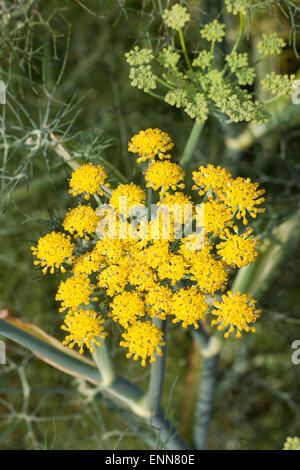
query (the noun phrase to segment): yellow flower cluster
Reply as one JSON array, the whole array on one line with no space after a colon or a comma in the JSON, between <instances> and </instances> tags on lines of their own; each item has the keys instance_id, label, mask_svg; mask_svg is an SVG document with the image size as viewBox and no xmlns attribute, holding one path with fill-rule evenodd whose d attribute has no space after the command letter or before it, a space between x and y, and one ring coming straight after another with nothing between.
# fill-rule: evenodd
<instances>
[{"instance_id":1,"label":"yellow flower cluster","mask_svg":"<svg viewBox=\"0 0 300 470\"><path fill-rule=\"evenodd\" d=\"M231 233L228 229L224 229L224 234L220 237L223 241L217 245L218 253L224 261L226 263L234 267L241 267L246 266L253 263L258 254L256 248L259 244L259 241L251 236L253 229L248 229L244 234L240 235L236 233Z\"/></svg>"},{"instance_id":2,"label":"yellow flower cluster","mask_svg":"<svg viewBox=\"0 0 300 470\"><path fill-rule=\"evenodd\" d=\"M185 186L182 182L184 178L185 174L184 170L178 165L169 161L153 161L149 167L146 173L145 178L146 182L146 186L157 190L161 188L160 195L163 196L165 192L170 189L175 190L178 188L183 190Z\"/></svg>"},{"instance_id":3,"label":"yellow flower cluster","mask_svg":"<svg viewBox=\"0 0 300 470\"><path fill-rule=\"evenodd\" d=\"M83 304L88 305L90 301L90 297L93 292L93 288L90 282L89 277L85 274L79 274L71 277L66 280L61 282L58 289L56 296L56 300L61 301L61 307L60 311L64 311L65 309L69 309L73 311Z\"/></svg>"},{"instance_id":4,"label":"yellow flower cluster","mask_svg":"<svg viewBox=\"0 0 300 470\"><path fill-rule=\"evenodd\" d=\"M145 308L144 303L140 295L136 292L129 292L125 291L118 295L115 296L111 304L111 313L109 314L113 319L115 321L125 328L135 323L139 317L143 317L145 314Z\"/></svg>"},{"instance_id":5,"label":"yellow flower cluster","mask_svg":"<svg viewBox=\"0 0 300 470\"><path fill-rule=\"evenodd\" d=\"M132 138L128 145L128 151L139 154L138 162L146 161L148 159L152 159L157 156L160 159L171 158L169 154L165 154L175 146L168 134L158 129L153 129L149 128L149 129L140 132Z\"/></svg>"},{"instance_id":6,"label":"yellow flower cluster","mask_svg":"<svg viewBox=\"0 0 300 470\"><path fill-rule=\"evenodd\" d=\"M155 355L161 356L162 352L161 348L166 344L163 340L163 334L157 327L157 326L149 321L143 322L138 321L132 325L133 326L123 334L124 341L119 342L121 346L128 348L129 352L126 355L127 359L132 357L136 361L140 357L142 360L141 365L145 366L148 358L150 358L150 363L157 361Z\"/></svg>"},{"instance_id":7,"label":"yellow flower cluster","mask_svg":"<svg viewBox=\"0 0 300 470\"><path fill-rule=\"evenodd\" d=\"M204 295L194 286L193 286L188 289L181 289L173 295L172 308L175 313L175 318L172 320L174 324L182 321L182 325L185 329L189 326L194 326L197 330L199 327L198 320L204 319L206 314L208 310L208 304L206 303Z\"/></svg>"},{"instance_id":8,"label":"yellow flower cluster","mask_svg":"<svg viewBox=\"0 0 300 470\"><path fill-rule=\"evenodd\" d=\"M204 195L207 192L215 192L216 196L222 194L227 185L231 178L230 172L224 168L220 166L215 167L214 165L209 164L205 167L201 165L198 170L193 172L193 177L195 184L192 189L197 190L200 196Z\"/></svg>"},{"instance_id":9,"label":"yellow flower cluster","mask_svg":"<svg viewBox=\"0 0 300 470\"><path fill-rule=\"evenodd\" d=\"M91 234L95 231L100 218L92 207L83 205L79 205L79 206L75 208L70 210L67 214L62 224L64 229L72 234L75 234L75 238L79 236L89 240L88 234Z\"/></svg>"},{"instance_id":10,"label":"yellow flower cluster","mask_svg":"<svg viewBox=\"0 0 300 470\"><path fill-rule=\"evenodd\" d=\"M104 196L104 192L102 188L108 176L106 172L103 167L99 165L97 166L91 163L89 163L82 166L73 172L72 176L69 182L70 188L69 193L75 196L79 195L84 194L85 199L89 200L91 195L97 193ZM105 186L110 186L107 182Z\"/></svg>"},{"instance_id":11,"label":"yellow flower cluster","mask_svg":"<svg viewBox=\"0 0 300 470\"><path fill-rule=\"evenodd\" d=\"M91 273L99 271L99 270L105 259L99 252L95 247L91 252L84 253L76 258L74 262L73 270L74 274L85 274L90 275Z\"/></svg>"},{"instance_id":12,"label":"yellow flower cluster","mask_svg":"<svg viewBox=\"0 0 300 470\"><path fill-rule=\"evenodd\" d=\"M204 203L202 209L203 219L204 217L203 224L206 232L211 233L215 236L218 236L224 229L224 227L231 227L233 224L233 213L232 209L219 200L210 199L210 200ZM199 216L202 214L200 212Z\"/></svg>"},{"instance_id":13,"label":"yellow flower cluster","mask_svg":"<svg viewBox=\"0 0 300 470\"><path fill-rule=\"evenodd\" d=\"M264 209L256 207L263 202L263 190L258 189L258 184L239 177L234 179L226 169L212 165L202 166L193 174L194 188L202 198L201 205L193 203L191 196L184 193L184 172L180 166L165 159L167 153L174 145L168 135L158 129L148 129L131 138L129 149L138 154L138 161L150 160L145 177L146 185L156 191L157 211L148 219L150 205L146 206L146 193L142 187L135 184L119 184L104 201L106 206L97 208L90 205L81 205L69 211L62 223L63 228L69 235L62 232L52 232L39 240L36 247L32 247L36 265L41 264L43 271L61 269L64 273L67 263L71 268L71 276L60 282L56 296L61 305L60 311L66 313L63 329L68 333L63 344L72 348L77 344L81 354L86 346L91 352L105 337L105 323L118 324L122 332L120 345L128 349L127 357L141 360L142 365L153 362L162 354L164 344L164 333L158 328L156 320L164 321L170 319L173 323L195 328L211 314L217 317L211 323L225 330L225 337L235 330L237 338L241 336L241 331L254 331L253 325L261 312L255 308L255 301L245 294L227 292L220 301L214 303L213 312L207 298L224 293L232 269L252 263L257 255L258 240L254 238L251 228L244 232L240 219L247 224L246 213L253 217ZM75 171L71 178L72 190L80 194L100 194L94 166L88 164ZM75 185L74 181L84 180L86 174L91 184ZM203 223L199 232L197 224L203 215ZM131 211L138 206L141 213ZM97 312L101 304L101 315Z\"/></svg>"},{"instance_id":14,"label":"yellow flower cluster","mask_svg":"<svg viewBox=\"0 0 300 470\"><path fill-rule=\"evenodd\" d=\"M171 305L173 293L171 289L161 285L157 284L153 286L155 287L150 288L147 293L145 297L145 303L147 312L152 319L156 317L162 320L166 319L168 314L171 314L172 308L171 310Z\"/></svg>"},{"instance_id":15,"label":"yellow flower cluster","mask_svg":"<svg viewBox=\"0 0 300 470\"><path fill-rule=\"evenodd\" d=\"M225 264L221 260L217 259L211 251L212 247L208 243L204 243L201 249L193 251L190 246L188 257L186 260L191 280L196 282L197 286L200 290L202 292L213 295L219 290L224 289L228 279L228 270ZM184 247L182 251L186 251Z\"/></svg>"},{"instance_id":16,"label":"yellow flower cluster","mask_svg":"<svg viewBox=\"0 0 300 470\"><path fill-rule=\"evenodd\" d=\"M79 353L83 354L85 345L92 353L94 352L93 343L100 347L102 344L97 338L104 339L108 335L104 331L103 323L106 321L93 310L78 309L78 310L67 315L61 328L69 333L65 338L62 344L68 346L71 350L77 344L79 348Z\"/></svg>"},{"instance_id":17,"label":"yellow flower cluster","mask_svg":"<svg viewBox=\"0 0 300 470\"><path fill-rule=\"evenodd\" d=\"M258 212L265 212L265 209L255 207L266 201L262 196L265 191L258 189L258 183L252 183L250 179L238 177L233 179L229 171L217 166L209 165L206 167L200 166L198 172L193 172L193 177L195 184L192 189L198 190L200 196L206 193L210 200L215 196L216 200L223 202L225 206L229 208L238 220L242 219L245 226L248 222L246 216L247 212L251 217L256 218Z\"/></svg>"},{"instance_id":18,"label":"yellow flower cluster","mask_svg":"<svg viewBox=\"0 0 300 470\"><path fill-rule=\"evenodd\" d=\"M36 247L32 245L31 249L33 254L37 259L34 263L36 265L41 265L43 269L42 271L45 275L50 268L50 273L54 274L55 270L60 268L62 272L65 272L65 267L64 269L63 263L72 263L72 257L75 246L75 244L71 242L71 237L59 232L51 232L45 236L40 238Z\"/></svg>"},{"instance_id":19,"label":"yellow flower cluster","mask_svg":"<svg viewBox=\"0 0 300 470\"><path fill-rule=\"evenodd\" d=\"M130 184L120 184L112 193L110 199L110 205L120 212L123 212L133 207L144 203L146 199L146 195L144 191L138 186L132 183Z\"/></svg>"},{"instance_id":20,"label":"yellow flower cluster","mask_svg":"<svg viewBox=\"0 0 300 470\"><path fill-rule=\"evenodd\" d=\"M211 311L213 315L218 317L212 321L212 325L218 325L218 329L222 330L225 328L229 328L227 332L223 335L227 337L236 330L236 337L241 339L241 331L251 332L257 331L253 325L260 316L262 310L256 309L256 301L249 295L238 292L235 294L228 290L227 294L222 296L222 302L214 302L213 305L217 308Z\"/></svg>"}]
</instances>

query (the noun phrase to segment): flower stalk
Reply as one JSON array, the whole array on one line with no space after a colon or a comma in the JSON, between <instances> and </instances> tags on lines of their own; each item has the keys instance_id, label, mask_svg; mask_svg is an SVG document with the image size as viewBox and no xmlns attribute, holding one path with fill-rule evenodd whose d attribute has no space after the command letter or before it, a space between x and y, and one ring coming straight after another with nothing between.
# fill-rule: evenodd
<instances>
[{"instance_id":1,"label":"flower stalk","mask_svg":"<svg viewBox=\"0 0 300 470\"><path fill-rule=\"evenodd\" d=\"M162 351L163 355L156 358L155 362L151 364L150 371L150 377L148 390L144 397L142 401L144 402L147 409L150 410L152 415L157 416L159 412L161 404L161 400L163 389L165 373L166 353L166 345L162 347ZM166 320L154 319L153 321L160 330L163 331L165 341L166 343L167 324Z\"/></svg>"},{"instance_id":2,"label":"flower stalk","mask_svg":"<svg viewBox=\"0 0 300 470\"><path fill-rule=\"evenodd\" d=\"M187 142L180 161L180 165L184 168L187 168L191 162L200 137L203 129L204 125L203 123L199 123L195 121L188 140Z\"/></svg>"},{"instance_id":3,"label":"flower stalk","mask_svg":"<svg viewBox=\"0 0 300 470\"><path fill-rule=\"evenodd\" d=\"M101 376L102 380L104 386L109 386L113 381L115 377L115 373L114 368L111 357L107 342L107 340L103 340L101 346L96 345L93 355L94 360L97 366Z\"/></svg>"},{"instance_id":4,"label":"flower stalk","mask_svg":"<svg viewBox=\"0 0 300 470\"><path fill-rule=\"evenodd\" d=\"M192 66L189 58L186 46L182 29L180 27L179 32L178 30L181 46L185 59L188 69L188 70L192 70Z\"/></svg>"}]
</instances>

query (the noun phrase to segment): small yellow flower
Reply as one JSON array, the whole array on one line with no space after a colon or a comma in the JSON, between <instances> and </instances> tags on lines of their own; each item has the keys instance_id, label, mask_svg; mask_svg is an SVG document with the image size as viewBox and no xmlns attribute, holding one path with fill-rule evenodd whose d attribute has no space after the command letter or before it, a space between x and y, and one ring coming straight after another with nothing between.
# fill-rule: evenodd
<instances>
[{"instance_id":1,"label":"small yellow flower","mask_svg":"<svg viewBox=\"0 0 300 470\"><path fill-rule=\"evenodd\" d=\"M88 275L99 270L101 266L105 265L105 258L100 254L96 248L95 248L90 252L85 253L76 258L74 263L73 270L74 274L78 274L83 273Z\"/></svg>"},{"instance_id":2,"label":"small yellow flower","mask_svg":"<svg viewBox=\"0 0 300 470\"><path fill-rule=\"evenodd\" d=\"M56 300L61 302L62 307L61 307L60 311L64 311L65 309L69 309L73 310L77 309L80 305L84 304L88 305L90 301L90 298L93 292L93 288L87 275L85 274L79 274L71 277L66 280L61 282L58 289L56 296Z\"/></svg>"},{"instance_id":3,"label":"small yellow flower","mask_svg":"<svg viewBox=\"0 0 300 470\"><path fill-rule=\"evenodd\" d=\"M171 254L168 259L159 265L157 270L159 278L162 280L166 279L170 281L171 285L174 285L184 277L186 273L185 268L185 262L182 256L178 254Z\"/></svg>"},{"instance_id":4,"label":"small yellow flower","mask_svg":"<svg viewBox=\"0 0 300 470\"><path fill-rule=\"evenodd\" d=\"M148 267L141 263L134 263L131 268L128 280L131 285L134 286L137 291L142 291L150 289L154 286L157 279L156 274L152 270L152 269Z\"/></svg>"},{"instance_id":5,"label":"small yellow flower","mask_svg":"<svg viewBox=\"0 0 300 470\"><path fill-rule=\"evenodd\" d=\"M161 208L159 213L154 216L149 224L149 231L150 239L153 240L167 241L171 242L174 241L174 218L173 214L166 213L165 208Z\"/></svg>"},{"instance_id":6,"label":"small yellow flower","mask_svg":"<svg viewBox=\"0 0 300 470\"><path fill-rule=\"evenodd\" d=\"M157 317L163 320L167 318L166 317L171 311L171 303L173 294L171 289L167 287L157 284L150 288L145 297L146 310L150 317L153 318Z\"/></svg>"},{"instance_id":7,"label":"small yellow flower","mask_svg":"<svg viewBox=\"0 0 300 470\"><path fill-rule=\"evenodd\" d=\"M152 269L156 269L162 263L166 262L169 258L169 240L152 240L151 244L137 254L137 258L139 262L144 263Z\"/></svg>"},{"instance_id":8,"label":"small yellow flower","mask_svg":"<svg viewBox=\"0 0 300 470\"><path fill-rule=\"evenodd\" d=\"M246 215L247 211L251 217L256 218L257 213L266 211L262 208L256 208L256 205L259 205L266 200L261 196L265 193L265 190L258 190L259 183L252 183L249 178L246 179L240 177L231 180L227 185L222 196L222 198L227 205L231 207L232 211L236 213L236 217L239 221L242 217L245 226L248 222Z\"/></svg>"},{"instance_id":9,"label":"small yellow flower","mask_svg":"<svg viewBox=\"0 0 300 470\"><path fill-rule=\"evenodd\" d=\"M192 189L198 190L199 195L203 195L207 192L214 193L218 195L223 194L224 190L231 179L231 173L226 169L219 166L216 167L210 164L205 167L201 165L198 170L193 172L193 177L195 184Z\"/></svg>"},{"instance_id":10,"label":"small yellow flower","mask_svg":"<svg viewBox=\"0 0 300 470\"><path fill-rule=\"evenodd\" d=\"M106 261L111 264L118 264L120 260L124 255L124 241L117 238L113 239L105 238L98 241L95 248L99 253L101 255L106 258Z\"/></svg>"},{"instance_id":11,"label":"small yellow flower","mask_svg":"<svg viewBox=\"0 0 300 470\"><path fill-rule=\"evenodd\" d=\"M182 321L182 327L186 328L193 325L197 330L199 327L198 320L204 319L206 314L208 310L208 304L206 303L204 295L200 293L198 289L194 286L187 289L181 289L173 295L172 304L172 313L175 317L171 322L176 323Z\"/></svg>"},{"instance_id":12,"label":"small yellow flower","mask_svg":"<svg viewBox=\"0 0 300 470\"><path fill-rule=\"evenodd\" d=\"M259 240L255 239L250 235L253 233L253 229L248 229L245 234L241 235L231 233L229 230L225 230L223 235L220 238L224 241L222 241L216 246L218 251L218 255L225 261L225 263L234 267L241 267L246 266L254 262L258 254L256 247L260 244Z\"/></svg>"},{"instance_id":13,"label":"small yellow flower","mask_svg":"<svg viewBox=\"0 0 300 470\"><path fill-rule=\"evenodd\" d=\"M168 134L158 129L153 129L149 128L149 129L140 132L134 136L132 138L128 145L128 150L131 152L136 153L140 156L137 160L139 163L148 159L153 159L156 155L161 159L168 158L172 158L166 153L174 147L174 144Z\"/></svg>"},{"instance_id":14,"label":"small yellow flower","mask_svg":"<svg viewBox=\"0 0 300 470\"><path fill-rule=\"evenodd\" d=\"M234 294L228 290L227 294L222 296L222 302L214 302L213 306L218 307L211 312L218 317L212 321L212 325L218 325L219 330L229 327L228 331L224 335L224 337L228 338L230 333L233 333L236 329L236 337L241 339L241 331L252 332L257 331L253 325L260 316L261 310L256 310L256 301L252 299L250 294L241 294L239 291Z\"/></svg>"},{"instance_id":15,"label":"small yellow flower","mask_svg":"<svg viewBox=\"0 0 300 470\"><path fill-rule=\"evenodd\" d=\"M127 263L121 263L117 265L111 265L107 267L99 273L98 278L98 285L99 287L107 289L106 291L107 295L112 296L122 292L128 282L129 272L129 267Z\"/></svg>"},{"instance_id":16,"label":"small yellow flower","mask_svg":"<svg viewBox=\"0 0 300 470\"><path fill-rule=\"evenodd\" d=\"M103 333L104 329L102 325L104 323L104 319L93 310L88 310L80 309L67 315L61 328L69 333L65 338L62 344L69 347L71 350L77 344L79 348L79 353L83 354L84 350L84 346L89 349L92 354L94 351L93 345L103 346L99 339L105 339L108 333Z\"/></svg>"},{"instance_id":17,"label":"small yellow flower","mask_svg":"<svg viewBox=\"0 0 300 470\"><path fill-rule=\"evenodd\" d=\"M209 253L206 248L195 254L191 257L190 266L190 270L191 280L196 281L199 288L202 291L213 295L217 291L223 289L228 279L228 274L222 261L220 261L214 258L213 254Z\"/></svg>"},{"instance_id":18,"label":"small yellow flower","mask_svg":"<svg viewBox=\"0 0 300 470\"><path fill-rule=\"evenodd\" d=\"M71 178L69 182L70 188L69 193L75 196L82 194L84 194L86 200L90 199L90 195L97 193L104 196L104 192L101 186L104 185L105 181L108 177L107 173L101 165L96 165L89 163L82 166L73 172ZM106 186L110 186L107 183Z\"/></svg>"},{"instance_id":19,"label":"small yellow flower","mask_svg":"<svg viewBox=\"0 0 300 470\"><path fill-rule=\"evenodd\" d=\"M209 233L211 232L214 236L218 236L226 227L231 227L233 224L233 215L232 210L223 203L217 200L210 200L205 203L204 204L203 220L205 231Z\"/></svg>"},{"instance_id":20,"label":"small yellow flower","mask_svg":"<svg viewBox=\"0 0 300 470\"><path fill-rule=\"evenodd\" d=\"M166 208L170 214L170 218L171 226L176 230L184 223L186 224L190 222L194 215L194 206L190 197L181 192L177 192L174 194L166 194L157 204L157 206ZM167 223L167 216L165 219Z\"/></svg>"},{"instance_id":21,"label":"small yellow flower","mask_svg":"<svg viewBox=\"0 0 300 470\"><path fill-rule=\"evenodd\" d=\"M145 316L145 306L143 301L140 295L136 292L128 292L124 291L124 292L114 297L113 301L111 303L111 313L109 313L109 317L110 315L116 323L117 321L122 327L127 328L133 324L141 317Z\"/></svg>"},{"instance_id":22,"label":"small yellow flower","mask_svg":"<svg viewBox=\"0 0 300 470\"><path fill-rule=\"evenodd\" d=\"M140 356L142 360L140 365L145 366L148 357L151 363L156 361L155 354L162 356L162 352L161 347L166 344L163 340L163 335L162 331L158 329L156 325L152 324L150 321L142 322L138 321L131 326L123 335L124 341L120 341L120 345L128 349L129 351L126 355L127 359L132 357L136 362Z\"/></svg>"},{"instance_id":23,"label":"small yellow flower","mask_svg":"<svg viewBox=\"0 0 300 470\"><path fill-rule=\"evenodd\" d=\"M115 209L123 214L128 211L132 208L140 205L144 205L146 199L146 195L140 186L136 185L132 183L130 184L119 184L117 188L112 192L111 197L109 202L111 206L115 208Z\"/></svg>"},{"instance_id":24,"label":"small yellow flower","mask_svg":"<svg viewBox=\"0 0 300 470\"><path fill-rule=\"evenodd\" d=\"M62 272L65 272L65 267L64 269L63 263L68 263L69 265L72 261L72 257L75 246L71 241L71 237L59 232L55 232L53 231L45 236L40 238L36 247L32 246L31 249L34 256L39 259L33 262L37 265L41 264L43 273L46 274L49 268L52 275L55 271L55 270L60 268Z\"/></svg>"},{"instance_id":25,"label":"small yellow flower","mask_svg":"<svg viewBox=\"0 0 300 470\"><path fill-rule=\"evenodd\" d=\"M76 233L75 234L75 238L79 237L77 236L83 237L87 240L89 240L88 234L95 232L97 225L100 220L100 218L92 207L83 205L79 205L79 206L73 209L69 210L62 224L64 229L72 234Z\"/></svg>"},{"instance_id":26,"label":"small yellow flower","mask_svg":"<svg viewBox=\"0 0 300 470\"><path fill-rule=\"evenodd\" d=\"M162 195L170 189L176 190L177 188L184 189L185 185L181 183L184 178L185 174L184 170L180 166L175 163L172 163L168 161L153 161L146 172L145 179L147 183L147 187L152 187L155 191L161 188L160 195Z\"/></svg>"},{"instance_id":27,"label":"small yellow flower","mask_svg":"<svg viewBox=\"0 0 300 470\"><path fill-rule=\"evenodd\" d=\"M181 239L181 245L179 251L180 253L189 264L193 258L196 252L200 252L202 249L202 254L209 255L211 248L206 237L202 234L191 234L184 238Z\"/></svg>"}]
</instances>

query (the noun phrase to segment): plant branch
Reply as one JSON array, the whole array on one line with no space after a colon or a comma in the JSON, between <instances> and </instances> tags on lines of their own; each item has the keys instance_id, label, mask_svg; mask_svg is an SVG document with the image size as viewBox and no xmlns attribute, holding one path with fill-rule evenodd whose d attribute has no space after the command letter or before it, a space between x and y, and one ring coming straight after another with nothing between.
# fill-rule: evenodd
<instances>
[{"instance_id":1,"label":"plant branch","mask_svg":"<svg viewBox=\"0 0 300 470\"><path fill-rule=\"evenodd\" d=\"M197 330L193 330L193 336L199 347L202 358L202 362L201 377L197 396L197 400L193 428L193 443L196 449L201 450L205 449L211 419L215 389L219 356L220 346L219 340L215 337L207 337L206 341L204 340L203 335L200 336ZM206 346L204 348L204 341L206 342Z\"/></svg>"},{"instance_id":2,"label":"plant branch","mask_svg":"<svg viewBox=\"0 0 300 470\"><path fill-rule=\"evenodd\" d=\"M181 45L182 49L185 59L188 68L191 72L192 68L191 63L188 55L186 46L184 38L182 29L178 29L180 30L178 31Z\"/></svg>"},{"instance_id":3,"label":"plant branch","mask_svg":"<svg viewBox=\"0 0 300 470\"><path fill-rule=\"evenodd\" d=\"M239 32L236 41L234 45L231 53L234 53L237 49L239 44L242 37L243 32L244 28L244 15L240 14L240 23Z\"/></svg>"},{"instance_id":4,"label":"plant branch","mask_svg":"<svg viewBox=\"0 0 300 470\"><path fill-rule=\"evenodd\" d=\"M163 388L165 372L166 352L166 345L160 349L162 349L163 355L158 357L155 362L151 364L149 386L148 390L143 399L143 402L148 410L155 416L159 414L159 412ZM165 342L166 340L167 324L166 320L153 319L153 322L157 327L163 331Z\"/></svg>"},{"instance_id":5,"label":"plant branch","mask_svg":"<svg viewBox=\"0 0 300 470\"><path fill-rule=\"evenodd\" d=\"M180 165L184 168L188 166L191 161L194 154L194 152L198 143L199 138L202 132L204 125L203 123L200 124L195 121L188 140L184 150L183 153L182 157L180 161Z\"/></svg>"},{"instance_id":6,"label":"plant branch","mask_svg":"<svg viewBox=\"0 0 300 470\"><path fill-rule=\"evenodd\" d=\"M102 378L97 367L89 360L63 346L56 340L38 328L28 323L10 317L6 319L0 319L0 333L7 338L14 341L30 350L45 362L70 375L80 377L96 385L102 393L107 394L109 399L115 399L129 409L136 415L143 418L155 431L167 449L178 450L184 450L189 448L178 432L172 425L164 415L163 411L159 410L156 416L151 416L151 413L141 403L144 393L141 389L126 379L116 374L113 380L110 384L106 385ZM106 359L102 357L98 361L101 366Z\"/></svg>"},{"instance_id":7,"label":"plant branch","mask_svg":"<svg viewBox=\"0 0 300 470\"><path fill-rule=\"evenodd\" d=\"M115 377L115 373L114 368L111 357L110 352L107 345L107 340L102 340L102 346L95 345L94 350L93 357L96 364L100 373L102 380L104 386L109 386L113 381Z\"/></svg>"}]
</instances>

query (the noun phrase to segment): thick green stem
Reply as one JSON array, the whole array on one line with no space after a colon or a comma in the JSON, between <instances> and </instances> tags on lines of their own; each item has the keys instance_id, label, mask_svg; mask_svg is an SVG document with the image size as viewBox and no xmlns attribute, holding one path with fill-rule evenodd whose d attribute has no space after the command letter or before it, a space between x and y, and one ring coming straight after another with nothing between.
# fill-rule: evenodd
<instances>
[{"instance_id":1,"label":"thick green stem","mask_svg":"<svg viewBox=\"0 0 300 470\"><path fill-rule=\"evenodd\" d=\"M95 346L95 350L93 356L95 362L101 375L102 381L105 386L109 386L113 382L115 375L114 367L112 361L111 357L110 352L107 345L107 340L101 340L103 346Z\"/></svg>"},{"instance_id":2,"label":"thick green stem","mask_svg":"<svg viewBox=\"0 0 300 470\"><path fill-rule=\"evenodd\" d=\"M109 384L104 382L103 377L104 376L103 367L106 367L106 378L108 372L109 358L105 356L106 352L99 357L97 352L97 360L99 367L102 371L101 376L97 367L83 357L79 357L74 352L69 350L60 345L58 347L55 340L42 332L38 332L39 337L26 331L30 331L30 325L24 323L24 330L7 321L0 319L0 334L27 348L37 355L39 358L67 374L80 377L98 386L100 391L108 396L109 399L115 399L128 408L136 415L143 418L155 431L159 437L160 442L164 443L165 449L184 450L189 448L177 431L166 418L160 409L156 416L152 416L150 411L142 404L144 393L141 389L126 379L116 374L113 379ZM41 339L45 337L49 339Z\"/></svg>"},{"instance_id":3,"label":"thick green stem","mask_svg":"<svg viewBox=\"0 0 300 470\"><path fill-rule=\"evenodd\" d=\"M200 136L204 125L205 124L201 123L200 124L195 121L194 125L191 132L185 148L182 157L180 161L180 165L184 168L188 166L191 161L198 142Z\"/></svg>"},{"instance_id":4,"label":"thick green stem","mask_svg":"<svg viewBox=\"0 0 300 470\"><path fill-rule=\"evenodd\" d=\"M190 60L188 55L186 46L184 38L182 29L178 29L180 30L178 31L180 40L181 46L185 59L187 66L189 70L192 70L192 68Z\"/></svg>"},{"instance_id":5,"label":"thick green stem","mask_svg":"<svg viewBox=\"0 0 300 470\"><path fill-rule=\"evenodd\" d=\"M159 413L164 381L165 372L166 350L166 346L161 348L163 355L157 357L155 362L151 364L150 373L149 387L147 392L142 400L148 410L155 416ZM163 331L164 335L164 339L166 342L166 336L167 324L166 320L154 319L153 322L159 329Z\"/></svg>"},{"instance_id":6,"label":"thick green stem","mask_svg":"<svg viewBox=\"0 0 300 470\"><path fill-rule=\"evenodd\" d=\"M61 347L61 350L52 345L13 325L7 321L0 319L0 334L30 350L43 360L53 365L63 371L73 376L83 377L90 382L96 384L101 384L102 382L97 368L85 361L83 357L79 359L71 352L66 348Z\"/></svg>"},{"instance_id":7,"label":"thick green stem","mask_svg":"<svg viewBox=\"0 0 300 470\"><path fill-rule=\"evenodd\" d=\"M178 432L172 425L161 411L157 416L153 416L148 422L156 431L159 436L160 448L165 448L169 450L190 450L190 448L184 440L179 434Z\"/></svg>"},{"instance_id":8,"label":"thick green stem","mask_svg":"<svg viewBox=\"0 0 300 470\"><path fill-rule=\"evenodd\" d=\"M202 335L200 336L195 329L192 334L199 346L202 358L201 379L199 386L197 397L197 401L194 420L193 431L193 444L196 449L201 450L205 448L210 424L213 406L218 365L220 346L219 340L215 337L210 337L205 340Z\"/></svg>"}]
</instances>

